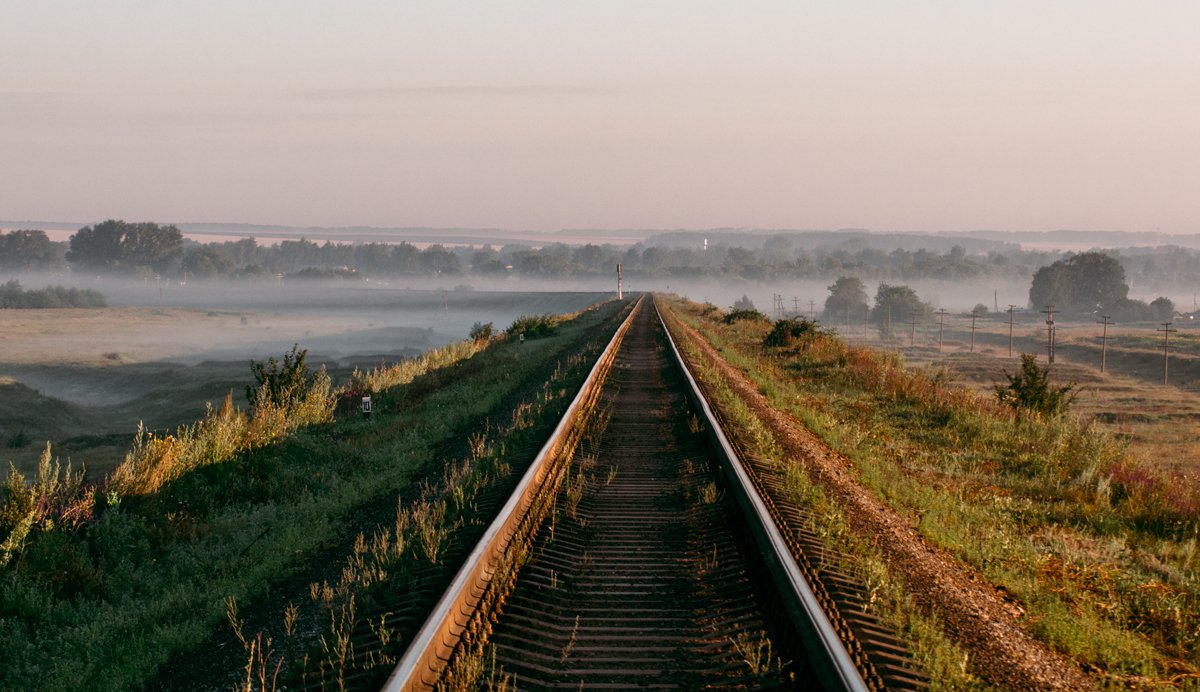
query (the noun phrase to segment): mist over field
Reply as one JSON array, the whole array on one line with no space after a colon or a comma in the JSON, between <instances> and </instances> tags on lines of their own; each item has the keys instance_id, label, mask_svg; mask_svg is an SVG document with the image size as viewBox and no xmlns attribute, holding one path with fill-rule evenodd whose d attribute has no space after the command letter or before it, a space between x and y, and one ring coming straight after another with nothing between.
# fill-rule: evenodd
<instances>
[{"instance_id":1,"label":"mist over field","mask_svg":"<svg viewBox=\"0 0 1200 692\"><path fill-rule=\"evenodd\" d=\"M354 368L367 369L409 358L435 347L465 339L475 323L490 323L500 331L522 315L570 313L586 307L607 296L574 289L566 292L467 290L464 286L435 289L416 281L398 286L381 284L245 282L165 282L23 273L18 280L33 290L44 285L79 285L102 291L109 307L97 309L0 310L0 458L28 469L46 441L52 441L60 454L99 470L118 462L140 421L153 430L185 424L202 417L206 402L219 403L230 393L238 406L246 406L245 387L253 381L248 363L281 356L296 344L307 351L310 364L325 367L335 382L345 381Z\"/></svg>"}]
</instances>

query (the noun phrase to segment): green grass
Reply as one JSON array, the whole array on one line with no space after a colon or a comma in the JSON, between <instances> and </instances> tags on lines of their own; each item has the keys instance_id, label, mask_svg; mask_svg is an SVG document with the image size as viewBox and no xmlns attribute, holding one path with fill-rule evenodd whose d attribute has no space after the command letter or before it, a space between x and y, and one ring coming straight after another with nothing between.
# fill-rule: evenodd
<instances>
[{"instance_id":1,"label":"green grass","mask_svg":"<svg viewBox=\"0 0 1200 692\"><path fill-rule=\"evenodd\" d=\"M1027 622L1038 637L1090 666L1111 684L1184 683L1200 670L1200 590L1195 487L1155 472L1127 456L1119 445L1071 418L1016 415L991 401L946 385L943 373L907 370L895 355L849 346L830 336L799 349L769 349L760 345L769 325L725 324L706 315L700 306L675 302L674 310L708 339L730 363L745 370L776 408L789 412L833 448L851 460L862 483L892 507L915 522L922 534L1016 596L1027 611Z\"/></svg>"},{"instance_id":2,"label":"green grass","mask_svg":"<svg viewBox=\"0 0 1200 692\"><path fill-rule=\"evenodd\" d=\"M808 509L813 521L809 529L832 549L827 558L836 561L830 567L858 577L869 591L867 610L879 617L907 642L913 654L916 667L930 677L933 689L977 689L983 686L962 664L966 659L963 651L946 638L935 618L923 612L906 597L901 580L890 571L885 561L869 541L852 533L841 508L826 496L819 486L812 483L802 468L784 454L783 449L769 429L731 387L716 367L708 363L695 345L677 333L676 338L698 377L704 383L706 393L725 419L733 424L730 429L742 447L762 459L774 464L784 473L787 498ZM668 323L679 313L674 311L668 315ZM734 357L730 362L736 365L742 359ZM768 383L761 383L768 390L775 389Z\"/></svg>"},{"instance_id":3,"label":"green grass","mask_svg":"<svg viewBox=\"0 0 1200 692\"><path fill-rule=\"evenodd\" d=\"M167 660L202 643L227 616L226 598L249 604L292 575L311 556L330 547L354 542L343 527L355 510L399 493L415 498L423 481L441 476L439 450L483 426L490 416L505 415L500 403L541 378L554 363L599 330L611 330L618 305L609 304L564 323L557 335L522 345L498 342L472 357L428 372L375 395L375 415L368 421L355 416L299 429L268 445L239 452L220 462L194 467L145 494L103 499L96 518L70 531L42 525L0 575L0 688L67 689L86 683L93 689L122 689L144 686Z\"/></svg>"}]
</instances>

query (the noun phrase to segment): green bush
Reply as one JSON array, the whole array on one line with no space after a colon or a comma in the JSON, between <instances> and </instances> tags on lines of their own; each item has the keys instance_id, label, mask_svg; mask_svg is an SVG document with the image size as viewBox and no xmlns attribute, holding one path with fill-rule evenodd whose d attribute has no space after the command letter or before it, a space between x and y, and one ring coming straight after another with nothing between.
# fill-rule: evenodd
<instances>
[{"instance_id":1,"label":"green bush","mask_svg":"<svg viewBox=\"0 0 1200 692\"><path fill-rule=\"evenodd\" d=\"M24 290L18 281L12 280L0 285L0 308L36 309L53 308L97 308L106 306L105 297L99 292L89 289L68 288L61 286L51 286L41 289Z\"/></svg>"},{"instance_id":2,"label":"green bush","mask_svg":"<svg viewBox=\"0 0 1200 692\"><path fill-rule=\"evenodd\" d=\"M769 347L783 347L791 345L797 342L807 342L819 335L825 333L819 327L817 322L802 318L797 319L782 319L775 322L771 332L766 335L763 340L763 345Z\"/></svg>"},{"instance_id":3,"label":"green bush","mask_svg":"<svg viewBox=\"0 0 1200 692\"><path fill-rule=\"evenodd\" d=\"M1008 384L995 386L996 396L1000 402L1016 409L1023 409L1046 415L1053 415L1066 412L1077 396L1077 388L1075 384L1053 387L1049 384L1049 367L1040 367L1037 363L1035 354L1026 353L1021 355L1021 371L1011 375L1005 372Z\"/></svg>"},{"instance_id":4,"label":"green bush","mask_svg":"<svg viewBox=\"0 0 1200 692\"><path fill-rule=\"evenodd\" d=\"M523 333L527 339L538 338L552 335L558 331L558 322L556 316L549 314L522 316L517 318L506 331L512 337Z\"/></svg>"},{"instance_id":5,"label":"green bush","mask_svg":"<svg viewBox=\"0 0 1200 692\"><path fill-rule=\"evenodd\" d=\"M301 401L309 391L316 380L316 376L306 364L307 349L300 349L296 343L290 352L284 355L281 363L272 357L265 362L251 361L250 367L258 385L246 387L246 396L252 406L257 406L264 401L278 407L288 407Z\"/></svg>"},{"instance_id":6,"label":"green bush","mask_svg":"<svg viewBox=\"0 0 1200 692\"><path fill-rule=\"evenodd\" d=\"M723 321L727 324L732 324L738 321L745 321L768 322L770 321L767 316L755 309L751 308L749 309L735 308L724 316Z\"/></svg>"},{"instance_id":7,"label":"green bush","mask_svg":"<svg viewBox=\"0 0 1200 692\"><path fill-rule=\"evenodd\" d=\"M492 322L482 323L477 321L472 327L469 333L469 338L473 341L488 341L494 336L494 326Z\"/></svg>"}]
</instances>

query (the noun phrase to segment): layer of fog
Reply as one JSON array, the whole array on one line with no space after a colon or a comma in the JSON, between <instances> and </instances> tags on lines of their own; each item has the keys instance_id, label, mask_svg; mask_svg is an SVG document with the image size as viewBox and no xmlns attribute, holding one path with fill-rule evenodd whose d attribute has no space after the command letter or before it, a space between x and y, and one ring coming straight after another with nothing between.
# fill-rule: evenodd
<instances>
[{"instance_id":1,"label":"layer of fog","mask_svg":"<svg viewBox=\"0 0 1200 692\"><path fill-rule=\"evenodd\" d=\"M186 400L194 417L202 412L203 401L216 401L232 390L238 403L244 403L243 387L252 381L248 361L281 356L295 345L307 350L309 363L326 367L337 382L344 381L355 367L367 368L393 362L466 337L474 324L490 322L500 331L522 315L569 312L584 308L607 296L576 290L567 292L467 290L465 286L363 282L286 282L174 283L73 276L17 276L26 289L58 284L100 290L119 319L106 322L103 334L87 318L98 313L93 310L45 312L45 319L62 319L54 325L64 333L53 335L53 353L30 353L23 350L38 346L0 341L0 376L10 377L46 396L83 406L106 408L102 417L133 426L143 417L157 424L170 424L176 418L156 416L156 408L171 409ZM180 402L166 401L173 394Z\"/></svg>"}]
</instances>

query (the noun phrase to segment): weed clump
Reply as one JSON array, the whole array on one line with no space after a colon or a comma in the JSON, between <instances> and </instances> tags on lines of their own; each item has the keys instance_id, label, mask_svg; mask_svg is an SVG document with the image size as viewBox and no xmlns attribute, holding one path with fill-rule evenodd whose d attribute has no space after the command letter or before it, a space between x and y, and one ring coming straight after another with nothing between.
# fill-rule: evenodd
<instances>
[{"instance_id":1,"label":"weed clump","mask_svg":"<svg viewBox=\"0 0 1200 692\"><path fill-rule=\"evenodd\" d=\"M754 308L734 308L723 317L724 324L732 324L739 321L764 322L771 322L768 317Z\"/></svg>"},{"instance_id":2,"label":"weed clump","mask_svg":"<svg viewBox=\"0 0 1200 692\"><path fill-rule=\"evenodd\" d=\"M819 327L817 322L801 318L797 318L776 320L772 329L764 338L762 343L766 347L785 347L800 344L810 343L816 337L824 333Z\"/></svg>"},{"instance_id":3,"label":"weed clump","mask_svg":"<svg viewBox=\"0 0 1200 692\"><path fill-rule=\"evenodd\" d=\"M1055 415L1066 412L1077 396L1077 387L1073 384L1054 387L1049 384L1049 367L1042 368L1038 365L1034 354L1026 353L1021 355L1021 368L1016 374L1004 373L1008 381L1008 385L996 385L995 390L999 402L1017 409L1022 409L1045 415Z\"/></svg>"},{"instance_id":4,"label":"weed clump","mask_svg":"<svg viewBox=\"0 0 1200 692\"><path fill-rule=\"evenodd\" d=\"M95 501L94 487L85 482L85 470L73 471L69 463L64 472L56 460L52 463L51 449L48 443L40 458L36 479L29 484L10 462L10 471L6 486L6 499L0 507L0 567L7 565L13 555L21 550L27 537L36 529L51 530L57 525L72 529L92 518Z\"/></svg>"},{"instance_id":5,"label":"weed clump","mask_svg":"<svg viewBox=\"0 0 1200 692\"><path fill-rule=\"evenodd\" d=\"M250 368L258 385L246 387L246 396L253 408L262 403L269 403L276 406L286 407L299 402L312 387L316 380L316 374L311 371L306 362L307 349L300 349L297 343L283 358L281 363L273 356L264 362L251 361Z\"/></svg>"},{"instance_id":6,"label":"weed clump","mask_svg":"<svg viewBox=\"0 0 1200 692\"><path fill-rule=\"evenodd\" d=\"M495 331L494 326L492 322L483 323L479 322L475 322L468 335L471 340L477 342L485 342L489 341L493 338Z\"/></svg>"},{"instance_id":7,"label":"weed clump","mask_svg":"<svg viewBox=\"0 0 1200 692\"><path fill-rule=\"evenodd\" d=\"M550 336L558 331L558 320L554 315L548 314L543 315L523 316L517 318L506 331L510 335L524 334L526 338L538 338Z\"/></svg>"}]
</instances>

